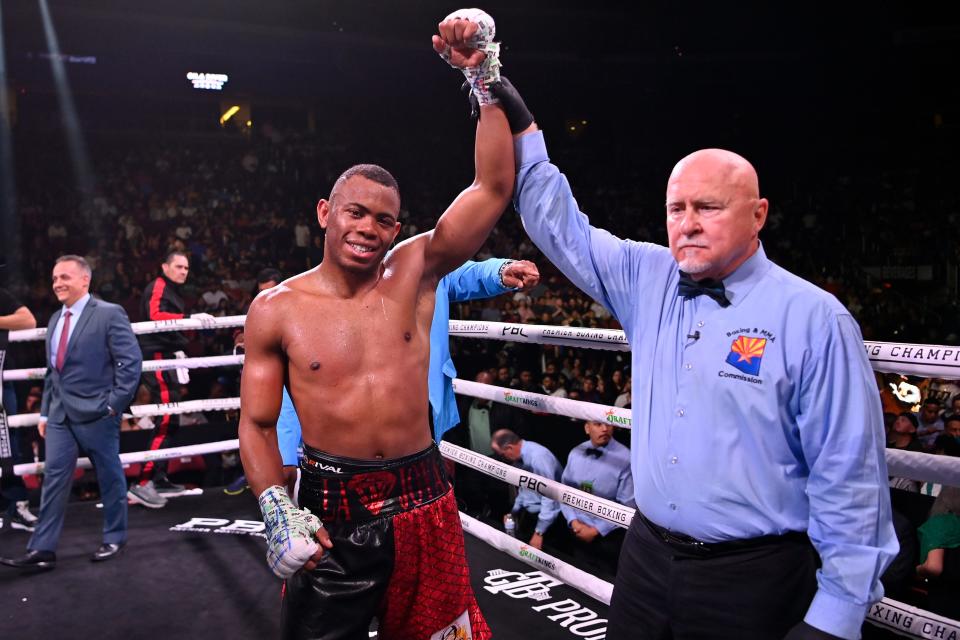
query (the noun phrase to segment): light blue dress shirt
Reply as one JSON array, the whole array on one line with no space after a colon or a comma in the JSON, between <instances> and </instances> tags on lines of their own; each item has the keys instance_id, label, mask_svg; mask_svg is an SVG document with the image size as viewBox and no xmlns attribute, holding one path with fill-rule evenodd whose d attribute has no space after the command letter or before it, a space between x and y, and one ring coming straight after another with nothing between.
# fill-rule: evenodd
<instances>
[{"instance_id":1,"label":"light blue dress shirt","mask_svg":"<svg viewBox=\"0 0 960 640\"><path fill-rule=\"evenodd\" d=\"M549 161L541 131L519 138L516 149L519 172L515 205L532 240L571 281L610 310L622 325L631 346L633 377L631 451L636 503L641 512L662 527L711 542L806 530L822 560L817 592L804 619L809 624L840 637L857 639L869 603L883 597L879 577L899 549L892 525L884 450L883 422L879 397L857 323L833 296L770 262L761 248L723 281L731 304L724 309L709 297L678 298L678 267L667 247L621 239L593 226L579 210L566 179Z\"/></svg>"},{"instance_id":2,"label":"light blue dress shirt","mask_svg":"<svg viewBox=\"0 0 960 640\"><path fill-rule=\"evenodd\" d=\"M68 309L71 313L70 322L67 339L69 351L69 341L71 340L79 320L91 297L91 294L87 293L74 303L72 307L63 306L61 312L60 316L53 332L51 344L49 365L55 368L59 349L59 345L65 320L65 313Z\"/></svg>"},{"instance_id":3,"label":"light blue dress shirt","mask_svg":"<svg viewBox=\"0 0 960 640\"><path fill-rule=\"evenodd\" d=\"M521 459L515 464L523 469L552 480L559 481L562 471L558 460L549 449L535 442L523 439L521 449ZM539 515L536 530L541 533L545 533L560 512L559 503L528 488L520 488L513 507L513 511L525 510Z\"/></svg>"},{"instance_id":4,"label":"light blue dress shirt","mask_svg":"<svg viewBox=\"0 0 960 640\"><path fill-rule=\"evenodd\" d=\"M449 352L449 311L450 303L496 296L511 290L501 284L500 269L508 260L495 258L480 262L468 261L442 278L438 284L430 335L430 354L428 372L428 396L434 424L434 439L439 442L445 432L457 425L460 420L452 383L457 374ZM301 426L289 393L284 386L281 410L277 426L278 442L284 466L298 466L297 450L301 439Z\"/></svg>"},{"instance_id":5,"label":"light blue dress shirt","mask_svg":"<svg viewBox=\"0 0 960 640\"><path fill-rule=\"evenodd\" d=\"M282 401L280 414L278 418L277 429L278 444L283 466L299 466L299 451L301 440L301 426L291 397L285 385L282 392Z\"/></svg>"},{"instance_id":6,"label":"light blue dress shirt","mask_svg":"<svg viewBox=\"0 0 960 640\"><path fill-rule=\"evenodd\" d=\"M604 447L594 447L589 440L573 448L570 452L566 466L563 471L561 479L564 484L587 492L598 497L624 504L633 504L634 492L630 462L630 450L616 440L612 440ZM597 516L577 509L566 504L561 504L561 510L569 525L575 519L598 530L601 536L606 536L618 526ZM587 449L597 448L602 452L599 458L587 454Z\"/></svg>"}]
</instances>

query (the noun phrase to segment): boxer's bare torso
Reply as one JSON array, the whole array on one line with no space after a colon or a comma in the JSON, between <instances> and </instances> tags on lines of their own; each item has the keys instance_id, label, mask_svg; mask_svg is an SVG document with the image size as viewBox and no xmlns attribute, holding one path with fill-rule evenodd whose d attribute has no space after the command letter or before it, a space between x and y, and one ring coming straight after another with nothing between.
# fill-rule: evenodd
<instances>
[{"instance_id":1,"label":"boxer's bare torso","mask_svg":"<svg viewBox=\"0 0 960 640\"><path fill-rule=\"evenodd\" d=\"M274 288L259 301L254 320L267 324L265 349L283 362L287 384L302 426L303 441L310 446L334 455L365 459L401 457L425 449L432 440L428 422L427 383L430 332L436 282L422 282L422 260L416 260L416 247L401 246L387 259L374 283L347 298L337 294L317 269L299 275Z\"/></svg>"}]
</instances>

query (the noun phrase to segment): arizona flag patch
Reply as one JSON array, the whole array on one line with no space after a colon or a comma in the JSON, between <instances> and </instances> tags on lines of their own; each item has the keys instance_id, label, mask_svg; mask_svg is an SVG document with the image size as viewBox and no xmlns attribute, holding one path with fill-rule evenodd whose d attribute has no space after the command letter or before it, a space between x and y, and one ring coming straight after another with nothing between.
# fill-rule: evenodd
<instances>
[{"instance_id":1,"label":"arizona flag patch","mask_svg":"<svg viewBox=\"0 0 960 640\"><path fill-rule=\"evenodd\" d=\"M759 374L761 362L767 340L766 338L740 336L735 339L731 345L730 352L726 358L726 362L744 373L755 376Z\"/></svg>"}]
</instances>

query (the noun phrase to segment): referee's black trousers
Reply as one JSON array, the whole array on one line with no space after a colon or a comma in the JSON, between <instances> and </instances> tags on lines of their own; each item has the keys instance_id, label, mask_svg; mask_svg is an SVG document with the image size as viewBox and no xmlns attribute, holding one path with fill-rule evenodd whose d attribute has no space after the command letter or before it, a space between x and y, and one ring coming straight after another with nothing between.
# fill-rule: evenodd
<instances>
[{"instance_id":1,"label":"referee's black trousers","mask_svg":"<svg viewBox=\"0 0 960 640\"><path fill-rule=\"evenodd\" d=\"M816 591L815 574L820 561L807 537L786 537L749 547L716 553L685 551L682 545L668 544L644 523L639 516L634 518L622 547L609 614L606 638L612 640L781 640L792 627L802 620Z\"/></svg>"}]
</instances>

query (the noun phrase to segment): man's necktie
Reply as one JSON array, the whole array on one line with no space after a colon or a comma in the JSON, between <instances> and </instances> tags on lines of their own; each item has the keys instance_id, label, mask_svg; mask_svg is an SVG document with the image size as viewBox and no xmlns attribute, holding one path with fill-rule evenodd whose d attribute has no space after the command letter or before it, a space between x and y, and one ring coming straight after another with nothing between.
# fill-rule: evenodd
<instances>
[{"instance_id":1,"label":"man's necktie","mask_svg":"<svg viewBox=\"0 0 960 640\"><path fill-rule=\"evenodd\" d=\"M696 282L688 273L680 271L680 279L678 287L678 295L687 298L692 298L704 294L715 300L722 307L729 306L730 303L726 296L723 282L711 279L704 279Z\"/></svg>"},{"instance_id":2,"label":"man's necktie","mask_svg":"<svg viewBox=\"0 0 960 640\"><path fill-rule=\"evenodd\" d=\"M603 450L598 448L586 448L585 452L587 456L591 456L596 458L600 458L603 453Z\"/></svg>"},{"instance_id":3,"label":"man's necktie","mask_svg":"<svg viewBox=\"0 0 960 640\"><path fill-rule=\"evenodd\" d=\"M56 361L56 369L61 372L65 361L65 359L69 335L71 311L67 310L64 316L64 322L58 346Z\"/></svg>"}]
</instances>

